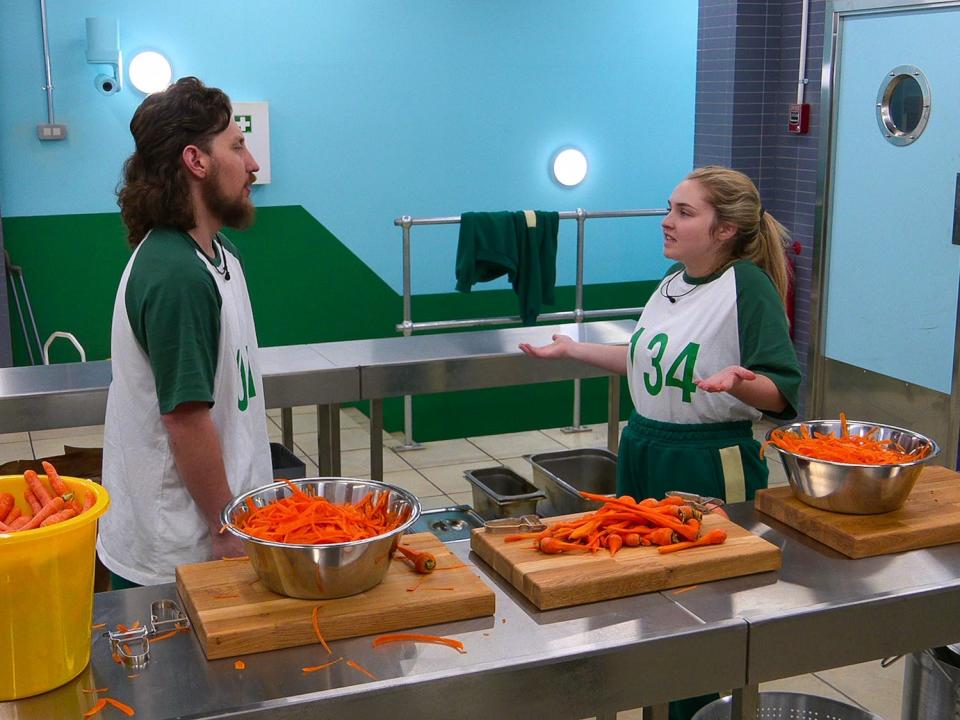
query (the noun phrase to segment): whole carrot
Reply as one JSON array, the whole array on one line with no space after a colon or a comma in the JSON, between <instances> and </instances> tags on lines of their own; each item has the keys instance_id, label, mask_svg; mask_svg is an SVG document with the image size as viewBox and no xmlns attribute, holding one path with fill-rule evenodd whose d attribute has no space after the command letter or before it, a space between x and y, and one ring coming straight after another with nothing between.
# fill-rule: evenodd
<instances>
[{"instance_id":1,"label":"whole carrot","mask_svg":"<svg viewBox=\"0 0 960 720\"><path fill-rule=\"evenodd\" d=\"M22 515L11 522L9 526L12 531L20 530L32 519L32 515Z\"/></svg>"},{"instance_id":2,"label":"whole carrot","mask_svg":"<svg viewBox=\"0 0 960 720\"><path fill-rule=\"evenodd\" d=\"M54 466L47 461L42 461L42 465L47 475L47 477L55 493L63 497L70 507L72 507L76 514L80 514L83 510L83 506L79 498L71 490L62 479Z\"/></svg>"},{"instance_id":3,"label":"whole carrot","mask_svg":"<svg viewBox=\"0 0 960 720\"><path fill-rule=\"evenodd\" d=\"M412 563L416 572L423 574L427 574L432 572L436 566L436 559L434 555L425 551L420 551L410 547L398 544L396 549L407 559Z\"/></svg>"},{"instance_id":4,"label":"whole carrot","mask_svg":"<svg viewBox=\"0 0 960 720\"><path fill-rule=\"evenodd\" d=\"M83 501L82 505L82 509L85 511L91 508L95 504L96 500L96 496L91 490L85 489Z\"/></svg>"},{"instance_id":5,"label":"whole carrot","mask_svg":"<svg viewBox=\"0 0 960 720\"><path fill-rule=\"evenodd\" d=\"M664 554L695 547L717 544L721 544L726 541L727 536L726 532L722 529L717 528L709 532L696 541L681 542L662 546L658 548L658 552Z\"/></svg>"},{"instance_id":6,"label":"whole carrot","mask_svg":"<svg viewBox=\"0 0 960 720\"><path fill-rule=\"evenodd\" d=\"M48 505L52 497L51 494L43 484L36 472L31 469L24 471L24 479L28 487L33 493L42 506Z\"/></svg>"},{"instance_id":7,"label":"whole carrot","mask_svg":"<svg viewBox=\"0 0 960 720\"><path fill-rule=\"evenodd\" d=\"M22 515L22 512L20 508L16 506L14 506L7 515L4 519L5 523L9 524L11 523Z\"/></svg>"},{"instance_id":8,"label":"whole carrot","mask_svg":"<svg viewBox=\"0 0 960 720\"><path fill-rule=\"evenodd\" d=\"M7 516L11 511L15 504L15 497L10 493L5 492L0 494L0 521L6 521Z\"/></svg>"},{"instance_id":9,"label":"whole carrot","mask_svg":"<svg viewBox=\"0 0 960 720\"><path fill-rule=\"evenodd\" d=\"M23 497L30 507L33 515L41 509L42 505L39 501L34 493L28 488L23 492Z\"/></svg>"},{"instance_id":10,"label":"whole carrot","mask_svg":"<svg viewBox=\"0 0 960 720\"><path fill-rule=\"evenodd\" d=\"M40 523L40 527L44 527L64 521L76 516L77 514L75 510L71 507L65 507L64 509L49 516Z\"/></svg>"},{"instance_id":11,"label":"whole carrot","mask_svg":"<svg viewBox=\"0 0 960 720\"><path fill-rule=\"evenodd\" d=\"M65 504L63 498L55 496L35 514L29 522L22 526L21 530L29 530L39 527L42 521L54 514L59 512L64 509Z\"/></svg>"}]
</instances>

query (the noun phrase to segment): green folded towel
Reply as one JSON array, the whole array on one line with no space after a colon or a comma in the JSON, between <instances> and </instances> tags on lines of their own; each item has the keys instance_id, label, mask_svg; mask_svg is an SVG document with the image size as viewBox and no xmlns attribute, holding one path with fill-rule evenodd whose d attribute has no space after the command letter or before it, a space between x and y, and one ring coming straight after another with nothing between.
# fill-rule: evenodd
<instances>
[{"instance_id":1,"label":"green folded towel","mask_svg":"<svg viewBox=\"0 0 960 720\"><path fill-rule=\"evenodd\" d=\"M457 291L469 292L474 283L488 281L506 274L519 298L520 315L525 325L534 324L543 304L553 304L556 273L556 257L559 216L556 212L536 211L536 228L528 228L525 214L521 211L511 212L465 212L461 216L456 265Z\"/></svg>"}]
</instances>

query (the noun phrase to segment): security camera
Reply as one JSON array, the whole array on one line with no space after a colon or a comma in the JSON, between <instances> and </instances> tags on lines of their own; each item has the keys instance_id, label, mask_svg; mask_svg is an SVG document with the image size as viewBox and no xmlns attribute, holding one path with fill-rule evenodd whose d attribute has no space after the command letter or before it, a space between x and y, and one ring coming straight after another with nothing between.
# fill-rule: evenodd
<instances>
[{"instance_id":1,"label":"security camera","mask_svg":"<svg viewBox=\"0 0 960 720\"><path fill-rule=\"evenodd\" d=\"M102 95L107 96L117 93L120 89L120 83L114 76L103 74L101 74L96 76L94 83L96 88Z\"/></svg>"}]
</instances>

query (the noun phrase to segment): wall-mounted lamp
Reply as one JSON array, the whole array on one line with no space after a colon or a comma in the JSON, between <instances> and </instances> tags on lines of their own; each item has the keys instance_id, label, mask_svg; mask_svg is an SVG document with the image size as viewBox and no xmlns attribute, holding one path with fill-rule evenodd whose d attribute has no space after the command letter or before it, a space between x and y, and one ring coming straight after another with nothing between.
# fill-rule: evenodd
<instances>
[{"instance_id":1,"label":"wall-mounted lamp","mask_svg":"<svg viewBox=\"0 0 960 720\"><path fill-rule=\"evenodd\" d=\"M172 77L172 68L165 56L155 51L143 51L134 56L128 67L128 75L130 82L137 90L146 95L164 90L170 85Z\"/></svg>"},{"instance_id":2,"label":"wall-mounted lamp","mask_svg":"<svg viewBox=\"0 0 960 720\"><path fill-rule=\"evenodd\" d=\"M572 187L581 183L585 178L588 167L587 159L583 152L575 148L566 148L557 153L552 164L553 177L558 183L566 187Z\"/></svg>"},{"instance_id":3,"label":"wall-mounted lamp","mask_svg":"<svg viewBox=\"0 0 960 720\"><path fill-rule=\"evenodd\" d=\"M112 74L99 74L95 79L95 86L102 95L111 95L119 92L122 86L122 65L119 38L119 24L116 19L108 18L87 18L86 20L86 36L87 40L86 53L87 62L91 64L106 65L112 66Z\"/></svg>"}]
</instances>

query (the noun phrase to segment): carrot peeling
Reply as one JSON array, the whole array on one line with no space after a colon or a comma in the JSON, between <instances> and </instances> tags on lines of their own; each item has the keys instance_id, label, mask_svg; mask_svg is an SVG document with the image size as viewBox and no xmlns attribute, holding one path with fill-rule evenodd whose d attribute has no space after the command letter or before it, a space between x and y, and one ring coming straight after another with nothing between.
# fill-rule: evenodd
<instances>
[{"instance_id":1,"label":"carrot peeling","mask_svg":"<svg viewBox=\"0 0 960 720\"><path fill-rule=\"evenodd\" d=\"M103 693L108 692L109 688L81 688L82 692L87 693Z\"/></svg>"},{"instance_id":2,"label":"carrot peeling","mask_svg":"<svg viewBox=\"0 0 960 720\"><path fill-rule=\"evenodd\" d=\"M244 670L246 667L245 662L242 660L236 660L234 664L234 668L237 670Z\"/></svg>"},{"instance_id":3,"label":"carrot peeling","mask_svg":"<svg viewBox=\"0 0 960 720\"><path fill-rule=\"evenodd\" d=\"M95 703L89 710L83 713L83 717L90 717L96 714L102 710L106 707L107 701L105 698L99 698Z\"/></svg>"},{"instance_id":4,"label":"carrot peeling","mask_svg":"<svg viewBox=\"0 0 960 720\"><path fill-rule=\"evenodd\" d=\"M122 702L112 698L106 697L108 698L104 698L106 701L128 716L131 717L135 715L134 709L130 706Z\"/></svg>"},{"instance_id":5,"label":"carrot peeling","mask_svg":"<svg viewBox=\"0 0 960 720\"><path fill-rule=\"evenodd\" d=\"M445 645L454 649L462 654L466 654L463 643L459 640L434 635L413 633L396 633L377 636L372 642L372 646L376 648L382 645L395 642L419 642Z\"/></svg>"},{"instance_id":6,"label":"carrot peeling","mask_svg":"<svg viewBox=\"0 0 960 720\"><path fill-rule=\"evenodd\" d=\"M376 676L375 676L365 668L357 663L351 660L347 660L347 665L369 677L369 678L373 680L377 680Z\"/></svg>"},{"instance_id":7,"label":"carrot peeling","mask_svg":"<svg viewBox=\"0 0 960 720\"><path fill-rule=\"evenodd\" d=\"M302 672L306 673L310 673L325 669L329 667L342 661L344 659L340 657L335 660L319 665L313 666L309 666L301 668Z\"/></svg>"},{"instance_id":8,"label":"carrot peeling","mask_svg":"<svg viewBox=\"0 0 960 720\"><path fill-rule=\"evenodd\" d=\"M321 633L319 626L319 612L320 606L313 607L312 616L312 625L315 633L321 645L326 650L328 654L332 654L332 652Z\"/></svg>"},{"instance_id":9,"label":"carrot peeling","mask_svg":"<svg viewBox=\"0 0 960 720\"><path fill-rule=\"evenodd\" d=\"M437 564L435 556L431 553L426 551L420 551L404 545L398 544L396 549L412 564L415 571L422 574L426 574L430 573L435 569Z\"/></svg>"}]
</instances>

